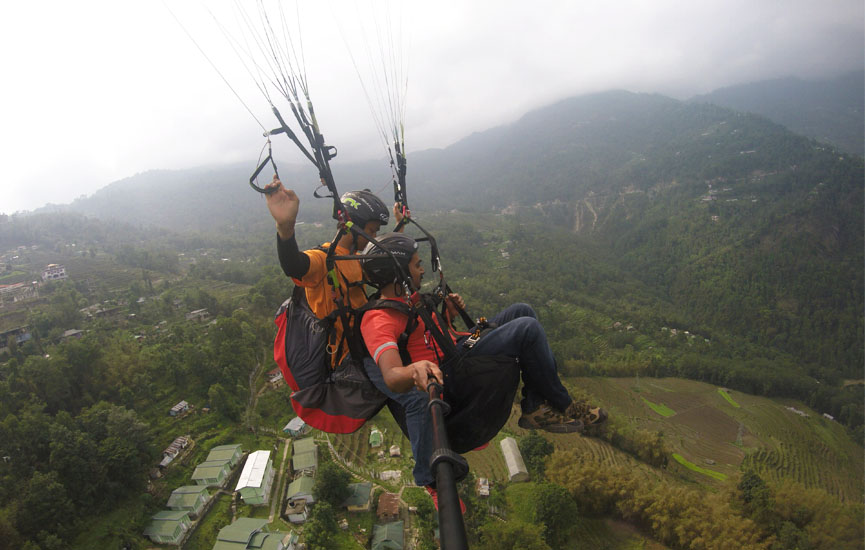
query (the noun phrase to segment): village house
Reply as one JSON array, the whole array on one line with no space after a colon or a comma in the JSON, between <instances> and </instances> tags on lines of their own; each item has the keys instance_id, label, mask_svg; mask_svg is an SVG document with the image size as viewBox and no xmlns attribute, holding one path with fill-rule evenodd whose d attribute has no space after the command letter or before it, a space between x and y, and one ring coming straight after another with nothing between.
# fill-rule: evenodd
<instances>
[{"instance_id":1,"label":"village house","mask_svg":"<svg viewBox=\"0 0 865 550\"><path fill-rule=\"evenodd\" d=\"M227 460L221 460L217 461L206 461L198 465L190 478L197 484L212 487L222 487L226 481L231 471L231 468Z\"/></svg>"},{"instance_id":2,"label":"village house","mask_svg":"<svg viewBox=\"0 0 865 550\"><path fill-rule=\"evenodd\" d=\"M309 437L303 439L295 440L293 444L292 468L296 476L297 474L307 474L312 475L316 471L318 464L318 449L313 438Z\"/></svg>"},{"instance_id":3,"label":"village house","mask_svg":"<svg viewBox=\"0 0 865 550\"><path fill-rule=\"evenodd\" d=\"M173 461L180 452L188 446L189 439L188 436L179 436L162 452L162 460L159 465L160 468L164 468Z\"/></svg>"},{"instance_id":4,"label":"village house","mask_svg":"<svg viewBox=\"0 0 865 550\"><path fill-rule=\"evenodd\" d=\"M400 449L398 445L392 445L389 450L389 453L391 457L401 457L401 453Z\"/></svg>"},{"instance_id":5,"label":"village house","mask_svg":"<svg viewBox=\"0 0 865 550\"><path fill-rule=\"evenodd\" d=\"M18 327L1 332L0 333L0 353L8 352L8 344L10 343L10 339L13 339L16 345L20 345L32 339L32 335L28 327Z\"/></svg>"},{"instance_id":6,"label":"village house","mask_svg":"<svg viewBox=\"0 0 865 550\"><path fill-rule=\"evenodd\" d=\"M359 512L366 512L370 510L372 498L372 483L368 482L361 482L347 485L351 494L342 502L342 506L346 508L348 512L356 513Z\"/></svg>"},{"instance_id":7,"label":"village house","mask_svg":"<svg viewBox=\"0 0 865 550\"><path fill-rule=\"evenodd\" d=\"M277 367L267 373L268 379L268 385L275 389L279 387L284 384L284 378L280 369Z\"/></svg>"},{"instance_id":8,"label":"village house","mask_svg":"<svg viewBox=\"0 0 865 550\"><path fill-rule=\"evenodd\" d=\"M529 475L515 439L511 437L507 437L499 443L508 469L509 481L514 482L528 481Z\"/></svg>"},{"instance_id":9,"label":"village house","mask_svg":"<svg viewBox=\"0 0 865 550\"><path fill-rule=\"evenodd\" d=\"M176 404L170 409L169 414L171 416L178 416L188 411L190 407L187 401L183 400Z\"/></svg>"},{"instance_id":10,"label":"village house","mask_svg":"<svg viewBox=\"0 0 865 550\"><path fill-rule=\"evenodd\" d=\"M240 444L229 444L214 447L209 453L206 460L209 461L219 461L224 460L228 461L230 468L233 469L238 463L243 454L242 448Z\"/></svg>"},{"instance_id":11,"label":"village house","mask_svg":"<svg viewBox=\"0 0 865 550\"><path fill-rule=\"evenodd\" d=\"M145 530L143 534L154 542L159 544L180 545L191 526L191 522L187 513L183 511L161 511L151 517L151 522Z\"/></svg>"},{"instance_id":12,"label":"village house","mask_svg":"<svg viewBox=\"0 0 865 550\"><path fill-rule=\"evenodd\" d=\"M298 537L292 532L286 533L279 531L270 531L267 527L268 520L255 518L238 518L231 524L219 530L213 550L296 550Z\"/></svg>"},{"instance_id":13,"label":"village house","mask_svg":"<svg viewBox=\"0 0 865 550\"><path fill-rule=\"evenodd\" d=\"M182 486L174 490L168 500L167 507L174 511L182 511L186 512L192 517L197 517L210 497L206 487L199 485L193 485L191 486Z\"/></svg>"},{"instance_id":14,"label":"village house","mask_svg":"<svg viewBox=\"0 0 865 550\"><path fill-rule=\"evenodd\" d=\"M375 448L381 446L383 441L383 436L380 430L373 428L370 433L369 438L369 443L370 447Z\"/></svg>"},{"instance_id":15,"label":"village house","mask_svg":"<svg viewBox=\"0 0 865 550\"><path fill-rule=\"evenodd\" d=\"M203 308L189 312L185 315L186 321L205 321L209 319L210 315L207 309Z\"/></svg>"},{"instance_id":16,"label":"village house","mask_svg":"<svg viewBox=\"0 0 865 550\"><path fill-rule=\"evenodd\" d=\"M490 483L488 479L482 477L477 479L477 494L482 497L490 497Z\"/></svg>"},{"instance_id":17,"label":"village house","mask_svg":"<svg viewBox=\"0 0 865 550\"><path fill-rule=\"evenodd\" d=\"M375 525L373 528L373 533L371 545L371 550L403 550L404 546L404 525L403 521L396 521L381 525Z\"/></svg>"},{"instance_id":18,"label":"village house","mask_svg":"<svg viewBox=\"0 0 865 550\"><path fill-rule=\"evenodd\" d=\"M399 495L395 493L385 492L379 498L377 509L377 517L380 522L389 522L396 521L399 517L400 506Z\"/></svg>"},{"instance_id":19,"label":"village house","mask_svg":"<svg viewBox=\"0 0 865 550\"><path fill-rule=\"evenodd\" d=\"M83 337L84 333L82 330L74 329L71 329L64 331L60 337L60 341L62 342L66 341L70 339L79 339Z\"/></svg>"},{"instance_id":20,"label":"village house","mask_svg":"<svg viewBox=\"0 0 865 550\"><path fill-rule=\"evenodd\" d=\"M286 491L286 501L285 516L291 523L302 523L308 518L308 507L312 505L315 501L313 494L314 480L311 476L299 476L290 483Z\"/></svg>"},{"instance_id":21,"label":"village house","mask_svg":"<svg viewBox=\"0 0 865 550\"><path fill-rule=\"evenodd\" d=\"M64 280L68 278L64 265L54 264L50 264L44 268L41 275L43 281Z\"/></svg>"},{"instance_id":22,"label":"village house","mask_svg":"<svg viewBox=\"0 0 865 550\"><path fill-rule=\"evenodd\" d=\"M270 457L270 451L260 450L249 454L234 491L239 492L245 504L258 505L267 503L275 474Z\"/></svg>"},{"instance_id":23,"label":"village house","mask_svg":"<svg viewBox=\"0 0 865 550\"><path fill-rule=\"evenodd\" d=\"M30 283L19 283L7 285L0 285L0 304L9 304L18 302L28 298L33 298L38 297L38 283L34 281Z\"/></svg>"},{"instance_id":24,"label":"village house","mask_svg":"<svg viewBox=\"0 0 865 550\"><path fill-rule=\"evenodd\" d=\"M299 417L295 417L289 421L287 425L283 428L283 432L287 434L291 437L298 437L304 435L310 431L311 427L303 421L303 419Z\"/></svg>"}]
</instances>

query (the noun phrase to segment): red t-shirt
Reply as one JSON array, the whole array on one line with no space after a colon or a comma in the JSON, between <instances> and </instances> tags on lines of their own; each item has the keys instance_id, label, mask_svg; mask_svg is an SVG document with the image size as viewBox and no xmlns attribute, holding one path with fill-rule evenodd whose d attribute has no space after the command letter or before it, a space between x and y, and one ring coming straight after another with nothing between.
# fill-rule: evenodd
<instances>
[{"instance_id":1,"label":"red t-shirt","mask_svg":"<svg viewBox=\"0 0 865 550\"><path fill-rule=\"evenodd\" d=\"M393 309L375 309L364 313L361 325L361 332L366 346L371 356L377 363L382 353L390 348L398 351L398 338L405 330L408 320L407 316ZM413 362L421 360L428 360L438 364L439 358L445 356L439 348L432 335L428 332L422 319L418 318L418 323L417 327L408 338L407 349ZM452 333L442 329L442 333L447 334L455 341ZM405 298L398 298L393 300L408 303ZM415 303L417 299L415 294L412 299Z\"/></svg>"}]
</instances>

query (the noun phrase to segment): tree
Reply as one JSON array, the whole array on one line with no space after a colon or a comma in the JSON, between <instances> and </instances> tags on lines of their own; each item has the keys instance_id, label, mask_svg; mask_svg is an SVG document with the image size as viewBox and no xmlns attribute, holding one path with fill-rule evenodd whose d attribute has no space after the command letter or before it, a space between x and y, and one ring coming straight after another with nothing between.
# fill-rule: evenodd
<instances>
[{"instance_id":1,"label":"tree","mask_svg":"<svg viewBox=\"0 0 865 550\"><path fill-rule=\"evenodd\" d=\"M74 505L67 495L66 489L60 482L56 473L52 472L46 474L36 471L33 475L28 485L26 493L20 501L20 507L18 515L18 527L20 532L32 536L43 531L54 533L61 529L64 523L72 520L76 516Z\"/></svg>"},{"instance_id":2,"label":"tree","mask_svg":"<svg viewBox=\"0 0 865 550\"><path fill-rule=\"evenodd\" d=\"M332 549L333 535L338 529L335 513L333 509L329 503L322 501L317 501L312 507L309 518L305 524L304 529L304 539L309 550L327 550Z\"/></svg>"},{"instance_id":3,"label":"tree","mask_svg":"<svg viewBox=\"0 0 865 550\"><path fill-rule=\"evenodd\" d=\"M235 422L240 420L240 408L235 399L221 384L217 383L210 386L208 390L208 397L211 409L223 415L227 419Z\"/></svg>"},{"instance_id":4,"label":"tree","mask_svg":"<svg viewBox=\"0 0 865 550\"><path fill-rule=\"evenodd\" d=\"M478 550L550 550L550 546L545 542L540 525L533 525L518 521L510 521L503 524L492 520L480 528L480 542L477 546Z\"/></svg>"},{"instance_id":5,"label":"tree","mask_svg":"<svg viewBox=\"0 0 865 550\"><path fill-rule=\"evenodd\" d=\"M553 444L547 440L541 435L534 430L519 440L519 448L525 462L527 468L533 479L538 481L543 479L545 467L544 461L554 450Z\"/></svg>"},{"instance_id":6,"label":"tree","mask_svg":"<svg viewBox=\"0 0 865 550\"><path fill-rule=\"evenodd\" d=\"M348 485L352 478L351 474L341 468L335 462L326 462L318 468L313 489L313 493L317 501L324 501L335 507L339 507L346 498L351 494Z\"/></svg>"},{"instance_id":7,"label":"tree","mask_svg":"<svg viewBox=\"0 0 865 550\"><path fill-rule=\"evenodd\" d=\"M577 514L577 506L575 501L564 487L548 482L542 482L537 485L535 496L535 506L534 517L536 524L542 524L544 537L547 543L554 548L559 548L567 539L574 525Z\"/></svg>"}]
</instances>

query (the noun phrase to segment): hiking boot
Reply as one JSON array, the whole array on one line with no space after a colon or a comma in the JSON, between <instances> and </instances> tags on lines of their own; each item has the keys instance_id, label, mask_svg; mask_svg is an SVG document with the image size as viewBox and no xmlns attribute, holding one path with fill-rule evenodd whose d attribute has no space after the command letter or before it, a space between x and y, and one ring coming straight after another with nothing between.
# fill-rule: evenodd
<instances>
[{"instance_id":1,"label":"hiking boot","mask_svg":"<svg viewBox=\"0 0 865 550\"><path fill-rule=\"evenodd\" d=\"M554 433L578 433L583 431L583 422L577 418L572 418L556 411L546 403L544 403L531 413L523 413L518 422L519 426L526 429L539 429Z\"/></svg>"},{"instance_id":2,"label":"hiking boot","mask_svg":"<svg viewBox=\"0 0 865 550\"><path fill-rule=\"evenodd\" d=\"M607 419L608 415L604 410L599 407L595 407L583 400L573 400L564 413L566 417L579 421L588 430L595 430L601 426Z\"/></svg>"},{"instance_id":3,"label":"hiking boot","mask_svg":"<svg viewBox=\"0 0 865 550\"><path fill-rule=\"evenodd\" d=\"M438 511L438 501L437 490L430 486L425 486L426 490L431 497L436 511ZM464 503L460 497L459 500L462 515L465 515L466 511L466 507Z\"/></svg>"}]
</instances>

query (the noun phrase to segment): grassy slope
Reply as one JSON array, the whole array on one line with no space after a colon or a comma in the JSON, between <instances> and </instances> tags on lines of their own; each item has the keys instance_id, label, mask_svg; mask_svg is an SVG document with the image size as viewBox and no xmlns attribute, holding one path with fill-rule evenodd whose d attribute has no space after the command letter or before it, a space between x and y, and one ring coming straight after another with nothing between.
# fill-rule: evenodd
<instances>
[{"instance_id":1,"label":"grassy slope","mask_svg":"<svg viewBox=\"0 0 865 550\"><path fill-rule=\"evenodd\" d=\"M732 477L745 462L770 479L791 478L809 487L821 488L843 501L861 501L865 484L865 458L860 447L849 438L843 426L819 415L801 404L785 400L775 400L732 391L727 393L740 407L735 407L720 394L717 386L683 379L571 378L565 383L589 393L614 416L634 427L662 432L668 448L696 466ZM714 489L721 482L671 460L665 473L645 467L605 442L592 438L553 434L543 434L559 449L575 448L589 453L604 463L636 466L648 476L672 474ZM476 475L504 481L506 473L497 444L483 451L468 454L468 460ZM510 433L519 437L527 432L516 425L519 414L516 408L499 439ZM666 404L675 414L666 418L653 410L646 402ZM803 417L787 409L789 405L810 415Z\"/></svg>"}]
</instances>

